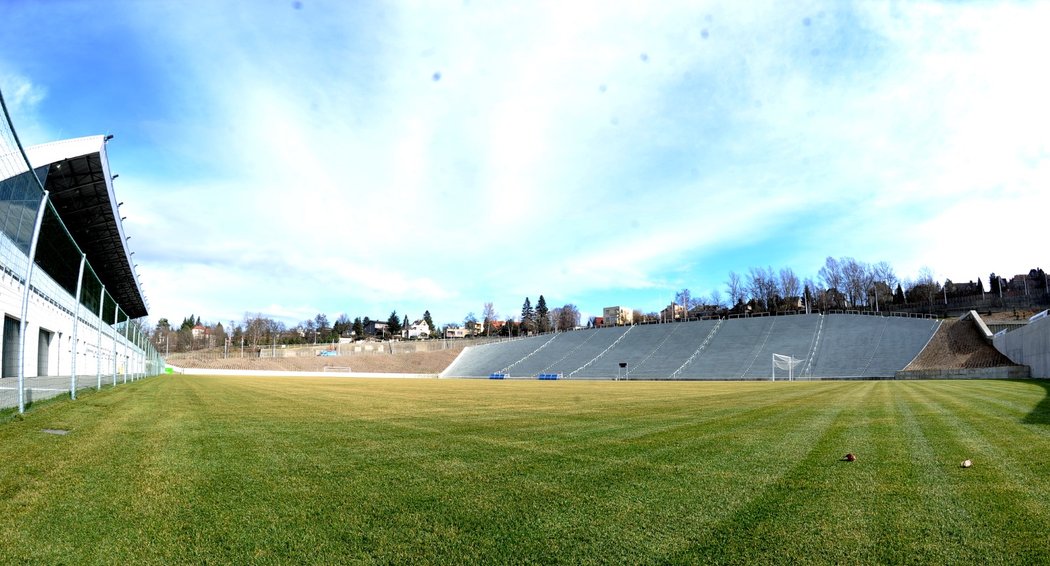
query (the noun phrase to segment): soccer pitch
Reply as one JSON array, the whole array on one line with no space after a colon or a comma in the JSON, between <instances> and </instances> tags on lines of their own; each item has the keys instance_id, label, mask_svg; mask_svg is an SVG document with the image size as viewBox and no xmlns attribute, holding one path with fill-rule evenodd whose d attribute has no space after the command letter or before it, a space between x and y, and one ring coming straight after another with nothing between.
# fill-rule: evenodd
<instances>
[{"instance_id":1,"label":"soccer pitch","mask_svg":"<svg viewBox=\"0 0 1050 566\"><path fill-rule=\"evenodd\" d=\"M5 563L697 563L902 563L1045 563L1050 561L1047 529L1050 524L1050 384L1032 381L700 382L574 382L164 376L39 406L0 425L0 526L0 562ZM840 460L849 451L859 456L855 463Z\"/></svg>"}]
</instances>

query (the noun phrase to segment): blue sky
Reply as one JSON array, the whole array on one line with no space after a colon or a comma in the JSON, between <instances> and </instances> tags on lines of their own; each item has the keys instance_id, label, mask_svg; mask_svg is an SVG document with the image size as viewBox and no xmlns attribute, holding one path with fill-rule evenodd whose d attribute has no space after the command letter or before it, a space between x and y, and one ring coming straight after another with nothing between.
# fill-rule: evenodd
<instances>
[{"instance_id":1,"label":"blue sky","mask_svg":"<svg viewBox=\"0 0 1050 566\"><path fill-rule=\"evenodd\" d=\"M827 255L891 263L901 278L914 278L922 267L957 282L1044 267L1046 233L1039 216L1050 199L1050 80L1042 70L1050 47L1050 3L710 2L296 2L0 2L0 84L25 144L113 132L108 153L153 320L197 314L209 321L241 320L246 313L261 313L293 323L317 314L386 317L392 309L416 319L428 308L439 323L458 321L490 300L502 316L518 315L524 298L543 294L551 306L574 302L587 315L617 303L647 311L662 308L683 286L702 296L723 288L728 273L756 266L791 267L802 277L815 276Z\"/></svg>"}]
</instances>

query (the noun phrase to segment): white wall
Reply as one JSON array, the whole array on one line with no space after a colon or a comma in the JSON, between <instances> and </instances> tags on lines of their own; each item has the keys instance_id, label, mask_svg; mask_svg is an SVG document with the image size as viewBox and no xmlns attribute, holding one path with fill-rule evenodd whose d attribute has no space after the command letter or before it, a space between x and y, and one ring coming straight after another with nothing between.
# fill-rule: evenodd
<instances>
[{"instance_id":1,"label":"white wall","mask_svg":"<svg viewBox=\"0 0 1050 566\"><path fill-rule=\"evenodd\" d=\"M996 348L1016 363L1030 366L1032 378L1050 378L1050 316L1042 316L1021 328L1000 334L994 337L993 342Z\"/></svg>"}]
</instances>

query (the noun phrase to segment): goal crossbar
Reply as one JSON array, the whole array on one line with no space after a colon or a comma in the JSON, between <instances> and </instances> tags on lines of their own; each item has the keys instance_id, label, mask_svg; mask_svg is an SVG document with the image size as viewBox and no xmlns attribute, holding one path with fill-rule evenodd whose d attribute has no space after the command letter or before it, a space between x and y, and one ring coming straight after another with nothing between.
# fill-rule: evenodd
<instances>
[{"instance_id":1,"label":"goal crossbar","mask_svg":"<svg viewBox=\"0 0 1050 566\"><path fill-rule=\"evenodd\" d=\"M804 360L795 358L789 355L784 355L773 353L772 358L771 378L774 382L776 378L776 370L778 369L787 371L789 381L793 379L794 374L793 372L795 367L804 362Z\"/></svg>"}]
</instances>

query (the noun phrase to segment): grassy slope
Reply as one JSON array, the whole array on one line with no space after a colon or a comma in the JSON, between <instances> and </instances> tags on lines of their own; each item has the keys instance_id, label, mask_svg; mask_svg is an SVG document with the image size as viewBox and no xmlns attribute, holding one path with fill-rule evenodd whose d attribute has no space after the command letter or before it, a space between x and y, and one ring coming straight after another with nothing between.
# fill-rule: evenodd
<instances>
[{"instance_id":1,"label":"grassy slope","mask_svg":"<svg viewBox=\"0 0 1050 566\"><path fill-rule=\"evenodd\" d=\"M1033 382L661 383L205 378L166 376L39 408L0 428L0 563L35 562L423 562L930 562L1029 563L1050 561L1045 532L1050 520L1050 414L1045 387ZM72 429L67 437L41 434L43 427ZM850 450L860 456L855 464L838 461ZM976 463L969 471L958 468L965 457Z\"/></svg>"}]
</instances>

